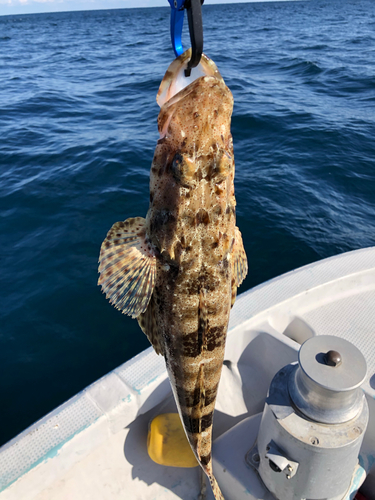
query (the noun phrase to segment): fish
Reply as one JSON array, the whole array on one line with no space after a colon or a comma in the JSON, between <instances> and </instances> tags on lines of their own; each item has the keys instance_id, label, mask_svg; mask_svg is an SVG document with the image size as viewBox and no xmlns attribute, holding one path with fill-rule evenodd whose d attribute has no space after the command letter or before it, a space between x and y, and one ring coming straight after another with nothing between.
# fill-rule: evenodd
<instances>
[{"instance_id":1,"label":"fish","mask_svg":"<svg viewBox=\"0 0 375 500\"><path fill-rule=\"evenodd\" d=\"M158 127L160 137L157 142L150 173L150 203L146 218L136 217L115 223L108 233L101 247L99 261L99 285L112 304L123 313L135 318L157 353L163 355L180 417L189 442L198 462L208 477L216 500L222 500L223 496L213 473L211 452L213 416L223 362L226 337L230 312L236 298L237 288L246 277L248 265L241 234L236 224L236 202L234 192L234 166L233 143L230 127L233 104L233 97L213 61L203 54L199 66L193 69L189 78L183 74L192 53L191 48L170 64L161 83L157 96L159 106Z\"/></svg>"}]
</instances>

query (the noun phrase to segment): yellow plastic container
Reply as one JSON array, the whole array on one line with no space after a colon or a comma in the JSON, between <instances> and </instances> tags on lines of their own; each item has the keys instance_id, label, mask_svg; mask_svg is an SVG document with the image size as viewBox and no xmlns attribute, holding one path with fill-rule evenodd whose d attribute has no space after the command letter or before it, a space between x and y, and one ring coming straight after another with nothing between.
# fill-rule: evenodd
<instances>
[{"instance_id":1,"label":"yellow plastic container","mask_svg":"<svg viewBox=\"0 0 375 500\"><path fill-rule=\"evenodd\" d=\"M156 463L166 466L181 467L185 467L189 468L198 466L198 463L192 451L187 439L178 414L176 413L169 413L159 415L152 420L149 427L147 445L149 457Z\"/></svg>"}]
</instances>

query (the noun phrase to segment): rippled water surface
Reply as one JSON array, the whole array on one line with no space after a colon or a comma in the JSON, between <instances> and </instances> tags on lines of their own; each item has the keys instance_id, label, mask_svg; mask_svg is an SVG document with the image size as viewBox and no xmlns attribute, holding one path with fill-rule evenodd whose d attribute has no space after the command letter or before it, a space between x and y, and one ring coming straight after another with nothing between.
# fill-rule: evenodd
<instances>
[{"instance_id":1,"label":"rippled water surface","mask_svg":"<svg viewBox=\"0 0 375 500\"><path fill-rule=\"evenodd\" d=\"M0 350L1 444L81 389L148 346L148 342L135 321L120 314L105 300L96 284L98 251L107 231L114 222L132 216L144 216L147 210L149 170L157 137L155 97L163 75L173 57L169 39L169 8L158 8L0 17L0 243L1 247ZM204 6L205 51L217 64L235 98L232 128L236 160L236 188L238 219L249 261L249 274L240 292L282 273L324 257L375 244L375 2L371 0L319 0L308 2L285 2Z\"/></svg>"}]
</instances>

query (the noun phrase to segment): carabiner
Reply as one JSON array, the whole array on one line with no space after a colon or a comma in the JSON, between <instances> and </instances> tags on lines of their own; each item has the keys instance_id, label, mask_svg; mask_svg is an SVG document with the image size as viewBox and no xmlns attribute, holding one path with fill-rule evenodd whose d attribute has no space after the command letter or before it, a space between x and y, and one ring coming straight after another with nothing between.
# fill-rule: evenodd
<instances>
[{"instance_id":1,"label":"carabiner","mask_svg":"<svg viewBox=\"0 0 375 500\"><path fill-rule=\"evenodd\" d=\"M182 41L181 41L184 13L184 9L186 9L188 14L188 20L190 37L192 49L192 54L185 72L186 77L190 76L191 69L199 64L203 50L203 30L201 6L204 0L168 0L171 6L171 22L170 26L171 32L171 38L172 44L176 57L183 53Z\"/></svg>"},{"instance_id":2,"label":"carabiner","mask_svg":"<svg viewBox=\"0 0 375 500\"><path fill-rule=\"evenodd\" d=\"M176 57L177 57L183 53L182 41L181 40L183 26L184 12L184 6L185 0L168 0L170 4L171 8L170 26L171 40L172 44Z\"/></svg>"}]
</instances>

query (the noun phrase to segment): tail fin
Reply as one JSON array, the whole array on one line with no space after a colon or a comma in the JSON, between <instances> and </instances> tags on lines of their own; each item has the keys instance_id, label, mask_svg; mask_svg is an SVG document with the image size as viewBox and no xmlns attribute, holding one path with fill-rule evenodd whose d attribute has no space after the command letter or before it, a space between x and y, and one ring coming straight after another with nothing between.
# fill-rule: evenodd
<instances>
[{"instance_id":1,"label":"tail fin","mask_svg":"<svg viewBox=\"0 0 375 500\"><path fill-rule=\"evenodd\" d=\"M225 500L223 495L217 482L213 474L210 477L209 475L209 479L211 486L215 499L216 500Z\"/></svg>"},{"instance_id":2,"label":"tail fin","mask_svg":"<svg viewBox=\"0 0 375 500\"><path fill-rule=\"evenodd\" d=\"M206 474L209 480L215 499L216 500L225 500L225 499L221 491L219 486L213 473L212 466L212 461L211 461L205 466L201 465Z\"/></svg>"}]
</instances>

